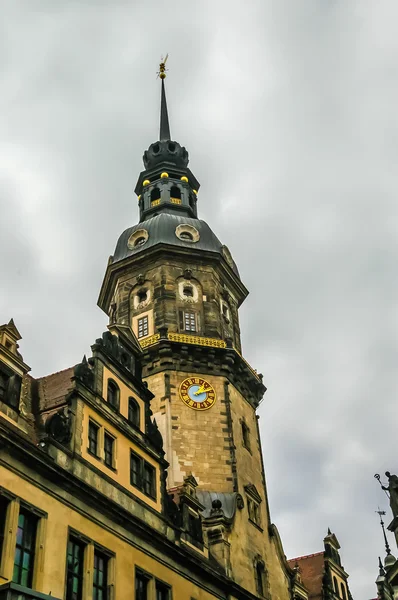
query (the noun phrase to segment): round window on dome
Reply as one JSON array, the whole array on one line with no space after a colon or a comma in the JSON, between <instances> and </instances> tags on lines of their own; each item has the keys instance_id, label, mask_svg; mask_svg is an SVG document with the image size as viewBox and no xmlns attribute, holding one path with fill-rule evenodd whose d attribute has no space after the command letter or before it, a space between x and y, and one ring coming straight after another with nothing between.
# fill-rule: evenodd
<instances>
[{"instance_id":1,"label":"round window on dome","mask_svg":"<svg viewBox=\"0 0 398 600\"><path fill-rule=\"evenodd\" d=\"M149 236L147 230L143 229L138 229L140 230L137 230L132 234L130 236L127 243L129 249L134 249L143 246L147 241Z\"/></svg>"},{"instance_id":2,"label":"round window on dome","mask_svg":"<svg viewBox=\"0 0 398 600\"><path fill-rule=\"evenodd\" d=\"M199 231L194 227L190 225L186 224L182 224L176 227L175 233L177 237L182 241L186 242L195 243L199 241L200 237Z\"/></svg>"}]
</instances>

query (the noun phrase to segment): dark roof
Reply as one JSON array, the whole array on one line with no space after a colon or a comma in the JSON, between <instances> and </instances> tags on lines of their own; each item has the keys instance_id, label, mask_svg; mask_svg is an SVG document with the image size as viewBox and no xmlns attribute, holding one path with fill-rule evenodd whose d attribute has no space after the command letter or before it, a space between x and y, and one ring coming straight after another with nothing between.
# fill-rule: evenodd
<instances>
[{"instance_id":1,"label":"dark roof","mask_svg":"<svg viewBox=\"0 0 398 600\"><path fill-rule=\"evenodd\" d=\"M309 599L317 600L322 598L322 583L324 572L324 551L317 553L288 560L288 564L292 569L297 564L299 565L302 582L307 589L309 594Z\"/></svg>"},{"instance_id":2,"label":"dark roof","mask_svg":"<svg viewBox=\"0 0 398 600\"><path fill-rule=\"evenodd\" d=\"M193 218L167 213L162 213L125 230L121 235L118 240L112 262L115 263L129 257L145 251L149 248L161 243L170 244L189 249L193 254L197 251L209 251L223 255L223 245L205 221ZM200 235L199 241L194 243L184 240L179 239L176 235L175 231L177 226L185 224L190 225L197 229ZM128 241L131 235L136 231L144 228L148 233L148 239L145 244L130 249L128 246ZM239 273L236 264L233 262L232 268L235 274L239 277Z\"/></svg>"},{"instance_id":3,"label":"dark roof","mask_svg":"<svg viewBox=\"0 0 398 600\"><path fill-rule=\"evenodd\" d=\"M61 403L74 385L72 379L74 375L74 366L41 378L37 379L41 407L45 410L54 407Z\"/></svg>"}]
</instances>

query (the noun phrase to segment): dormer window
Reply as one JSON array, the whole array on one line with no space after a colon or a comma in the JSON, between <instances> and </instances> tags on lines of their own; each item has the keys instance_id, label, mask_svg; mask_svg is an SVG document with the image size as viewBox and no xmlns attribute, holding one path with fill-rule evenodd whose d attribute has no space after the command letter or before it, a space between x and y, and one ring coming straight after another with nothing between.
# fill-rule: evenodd
<instances>
[{"instance_id":1,"label":"dormer window","mask_svg":"<svg viewBox=\"0 0 398 600\"><path fill-rule=\"evenodd\" d=\"M118 385L111 379L108 380L107 393L107 400L110 405L117 410L119 409L119 403L120 391Z\"/></svg>"},{"instance_id":2,"label":"dormer window","mask_svg":"<svg viewBox=\"0 0 398 600\"><path fill-rule=\"evenodd\" d=\"M145 243L146 239L142 236L142 237L137 238L134 243L134 247L137 247L143 245Z\"/></svg>"},{"instance_id":3,"label":"dormer window","mask_svg":"<svg viewBox=\"0 0 398 600\"><path fill-rule=\"evenodd\" d=\"M181 232L179 237L180 237L181 240L193 241L193 237L191 233L187 231L182 231L184 232Z\"/></svg>"}]
</instances>

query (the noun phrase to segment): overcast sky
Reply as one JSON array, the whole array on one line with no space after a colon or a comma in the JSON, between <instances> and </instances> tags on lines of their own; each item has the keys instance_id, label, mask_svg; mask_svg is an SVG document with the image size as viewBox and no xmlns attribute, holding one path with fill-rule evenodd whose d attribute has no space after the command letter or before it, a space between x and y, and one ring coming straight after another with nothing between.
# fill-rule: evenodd
<instances>
[{"instance_id":1,"label":"overcast sky","mask_svg":"<svg viewBox=\"0 0 398 600\"><path fill-rule=\"evenodd\" d=\"M263 374L268 390L260 409L262 438L272 519L279 529L288 558L322 550L327 527L337 534L355 600L374 598L378 554L383 555L383 541L375 509L388 509L388 501L373 478L374 472L397 471L397 434L398 292L396 266L398 221L397 201L398 7L396 0L208 0L185 1L59 0L2 0L0 11L0 277L0 323L13 317L23 337L20 348L35 377L74 365L106 327L107 319L95 305L107 262L121 232L138 221L137 201L133 189L142 165L142 152L157 138L160 89L156 74L160 55L169 52L167 87L172 136L190 151L190 167L201 183L198 211L232 252L250 294L241 310L244 355ZM389 533L394 554L398 551Z\"/></svg>"}]
</instances>

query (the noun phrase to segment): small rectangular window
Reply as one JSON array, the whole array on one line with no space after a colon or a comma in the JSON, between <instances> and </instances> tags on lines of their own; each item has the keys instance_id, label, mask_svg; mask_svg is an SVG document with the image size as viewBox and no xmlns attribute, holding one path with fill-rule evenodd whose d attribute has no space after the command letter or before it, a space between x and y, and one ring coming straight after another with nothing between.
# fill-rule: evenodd
<instances>
[{"instance_id":1,"label":"small rectangular window","mask_svg":"<svg viewBox=\"0 0 398 600\"><path fill-rule=\"evenodd\" d=\"M66 600L82 600L83 578L84 551L85 545L80 541L70 536L68 543L67 566L67 581Z\"/></svg>"},{"instance_id":2,"label":"small rectangular window","mask_svg":"<svg viewBox=\"0 0 398 600\"><path fill-rule=\"evenodd\" d=\"M9 500L4 496L0 494L0 559L1 561L2 550L4 543L5 535L5 531L7 511L9 503Z\"/></svg>"},{"instance_id":3,"label":"small rectangular window","mask_svg":"<svg viewBox=\"0 0 398 600\"><path fill-rule=\"evenodd\" d=\"M109 558L105 555L99 551L95 550L94 553L94 561L93 584L93 600L107 600L108 596L107 590L108 588L108 579L107 575L108 569L108 564Z\"/></svg>"},{"instance_id":4,"label":"small rectangular window","mask_svg":"<svg viewBox=\"0 0 398 600\"><path fill-rule=\"evenodd\" d=\"M105 431L104 438L104 459L105 465L111 468L115 467L114 466L114 445L115 439L110 435L106 432Z\"/></svg>"},{"instance_id":5,"label":"small rectangular window","mask_svg":"<svg viewBox=\"0 0 398 600\"><path fill-rule=\"evenodd\" d=\"M89 422L88 441L88 451L96 456L98 456L98 436L99 428L94 422L90 420Z\"/></svg>"},{"instance_id":6,"label":"small rectangular window","mask_svg":"<svg viewBox=\"0 0 398 600\"><path fill-rule=\"evenodd\" d=\"M148 316L144 316L144 317L138 319L138 338L146 337L148 334Z\"/></svg>"},{"instance_id":7,"label":"small rectangular window","mask_svg":"<svg viewBox=\"0 0 398 600\"><path fill-rule=\"evenodd\" d=\"M185 331L194 332L198 331L197 330L196 325L196 320L195 313L187 311L184 311L184 327Z\"/></svg>"},{"instance_id":8,"label":"small rectangular window","mask_svg":"<svg viewBox=\"0 0 398 600\"><path fill-rule=\"evenodd\" d=\"M37 520L37 516L21 508L18 520L18 524L16 545L14 563L13 578L13 582L30 588L32 585L36 536Z\"/></svg>"},{"instance_id":9,"label":"small rectangular window","mask_svg":"<svg viewBox=\"0 0 398 600\"><path fill-rule=\"evenodd\" d=\"M130 484L142 490L142 459L137 455L131 451L130 458Z\"/></svg>"},{"instance_id":10,"label":"small rectangular window","mask_svg":"<svg viewBox=\"0 0 398 600\"><path fill-rule=\"evenodd\" d=\"M143 573L139 571L136 571L135 576L135 600L148 600L148 586L149 580L148 576Z\"/></svg>"},{"instance_id":11,"label":"small rectangular window","mask_svg":"<svg viewBox=\"0 0 398 600\"><path fill-rule=\"evenodd\" d=\"M156 581L156 600L170 600L171 598L171 593L170 587L165 584L164 583L157 580Z\"/></svg>"},{"instance_id":12,"label":"small rectangular window","mask_svg":"<svg viewBox=\"0 0 398 600\"><path fill-rule=\"evenodd\" d=\"M148 463L144 462L144 493L151 497L155 499L156 497L156 471L154 467Z\"/></svg>"}]
</instances>

